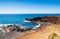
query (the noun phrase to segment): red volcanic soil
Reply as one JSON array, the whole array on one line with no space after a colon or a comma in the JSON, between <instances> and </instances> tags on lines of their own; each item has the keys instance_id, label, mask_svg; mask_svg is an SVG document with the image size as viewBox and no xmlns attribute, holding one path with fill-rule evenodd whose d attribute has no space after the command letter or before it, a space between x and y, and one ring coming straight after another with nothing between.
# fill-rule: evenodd
<instances>
[{"instance_id":1,"label":"red volcanic soil","mask_svg":"<svg viewBox=\"0 0 60 39\"><path fill-rule=\"evenodd\" d=\"M40 29L36 30L35 32L29 33L26 34L15 39L48 39L48 36L53 33L55 33L60 36L60 24L54 24L56 25L45 26L41 26Z\"/></svg>"}]
</instances>

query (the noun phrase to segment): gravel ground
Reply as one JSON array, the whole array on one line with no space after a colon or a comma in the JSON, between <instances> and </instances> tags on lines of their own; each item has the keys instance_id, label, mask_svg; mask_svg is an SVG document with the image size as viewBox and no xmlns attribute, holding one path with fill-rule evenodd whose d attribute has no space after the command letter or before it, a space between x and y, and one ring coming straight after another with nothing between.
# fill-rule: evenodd
<instances>
[{"instance_id":1,"label":"gravel ground","mask_svg":"<svg viewBox=\"0 0 60 39\"><path fill-rule=\"evenodd\" d=\"M0 39L14 39L27 33L23 32L18 32L14 31L14 32L9 33L5 35L2 33L0 33Z\"/></svg>"}]
</instances>

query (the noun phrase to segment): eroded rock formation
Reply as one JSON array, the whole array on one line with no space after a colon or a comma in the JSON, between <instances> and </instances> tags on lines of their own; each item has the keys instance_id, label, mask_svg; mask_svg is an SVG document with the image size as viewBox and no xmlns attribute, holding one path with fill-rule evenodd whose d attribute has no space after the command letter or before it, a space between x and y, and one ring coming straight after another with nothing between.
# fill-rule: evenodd
<instances>
[{"instance_id":1,"label":"eroded rock formation","mask_svg":"<svg viewBox=\"0 0 60 39\"><path fill-rule=\"evenodd\" d=\"M60 24L60 16L46 16L44 17L36 17L31 19L27 18L26 19L27 21L38 22L38 21L41 22L47 22L55 24Z\"/></svg>"}]
</instances>

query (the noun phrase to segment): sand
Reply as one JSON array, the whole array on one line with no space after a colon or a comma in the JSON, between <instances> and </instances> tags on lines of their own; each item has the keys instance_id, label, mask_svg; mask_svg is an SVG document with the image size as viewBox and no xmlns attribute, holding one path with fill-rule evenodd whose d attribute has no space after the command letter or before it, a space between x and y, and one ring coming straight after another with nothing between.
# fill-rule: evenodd
<instances>
[{"instance_id":1,"label":"sand","mask_svg":"<svg viewBox=\"0 0 60 39\"><path fill-rule=\"evenodd\" d=\"M16 38L17 39L48 39L49 35L53 33L56 33L59 37L60 35L60 24L55 24L55 25L43 26L39 27L41 28L39 29L34 32L25 34Z\"/></svg>"}]
</instances>

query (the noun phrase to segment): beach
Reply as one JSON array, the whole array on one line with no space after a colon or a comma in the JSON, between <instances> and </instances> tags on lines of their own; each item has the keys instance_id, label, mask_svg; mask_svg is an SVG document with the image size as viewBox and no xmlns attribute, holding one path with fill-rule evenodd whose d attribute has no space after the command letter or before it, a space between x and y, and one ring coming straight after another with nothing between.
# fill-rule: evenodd
<instances>
[{"instance_id":1,"label":"beach","mask_svg":"<svg viewBox=\"0 0 60 39\"><path fill-rule=\"evenodd\" d=\"M50 35L50 34L55 33L59 36L60 36L60 24L56 24L52 25L46 26L41 26L40 29L39 29L34 32L26 34L15 39L48 39Z\"/></svg>"},{"instance_id":2,"label":"beach","mask_svg":"<svg viewBox=\"0 0 60 39\"><path fill-rule=\"evenodd\" d=\"M21 25L20 24L10 24L8 25L8 24L4 24L4 25L2 24L2 25L0 25L1 27L0 27L1 29L0 30L4 31L2 33L0 33L0 39L52 39L54 35L55 36L56 37L56 36L60 38L60 17L55 17L55 16L52 17L51 16L43 17L41 19L40 17L37 17L37 18L27 19L27 21L31 21L31 22L25 22ZM52 38L50 38L50 36L51 34L54 34L52 35ZM58 34L55 36L55 34ZM37 18L39 18L37 19ZM5 25L5 26L4 26Z\"/></svg>"},{"instance_id":3,"label":"beach","mask_svg":"<svg viewBox=\"0 0 60 39\"><path fill-rule=\"evenodd\" d=\"M25 34L35 32L35 29L29 28L27 28L27 29L18 24L0 24L0 39L15 39L20 36L23 36ZM37 25L38 27L40 26L38 25ZM36 26L36 28L37 28L37 27Z\"/></svg>"}]
</instances>

